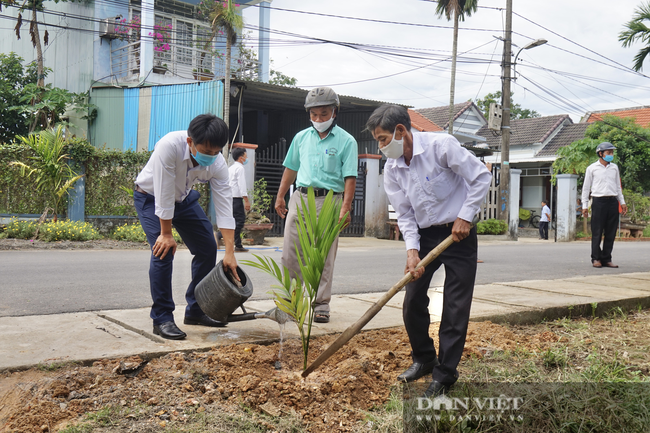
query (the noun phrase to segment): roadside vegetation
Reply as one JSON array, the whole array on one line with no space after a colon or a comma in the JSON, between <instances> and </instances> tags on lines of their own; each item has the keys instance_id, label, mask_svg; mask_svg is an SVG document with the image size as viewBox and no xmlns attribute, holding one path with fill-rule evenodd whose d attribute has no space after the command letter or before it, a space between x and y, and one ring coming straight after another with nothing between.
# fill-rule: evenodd
<instances>
[{"instance_id":1,"label":"roadside vegetation","mask_svg":"<svg viewBox=\"0 0 650 433\"><path fill-rule=\"evenodd\" d=\"M119 374L120 366L140 363L139 357L97 361L91 366L61 365L56 368L5 374L4 378L29 384L13 388L14 395L2 399L6 404L0 413L0 421L9 427L33 427L36 432L44 425L63 433L114 432L150 433L193 432L395 432L404 432L404 390L394 379L410 363L408 339L403 327L362 332L330 362L323 365L311 380L301 380L302 347L299 339L284 340L281 371L273 368L278 358L279 343L267 345L244 344L218 347L208 352L171 353L151 360L138 376L129 378ZM460 380L449 395L453 397L473 385L487 384L516 390L526 403L523 420L513 426L496 425L483 421L444 419L438 432L552 432L561 431L620 432L646 432L650 417L650 310L638 308L631 312L615 308L598 317L598 306L594 303L590 317L569 317L531 325L503 325L486 322L470 322L466 346L460 366ZM328 346L338 335L313 338L314 355ZM422 379L415 386L426 387L429 381ZM437 335L437 324L432 324L432 334Z\"/></svg>"}]
</instances>

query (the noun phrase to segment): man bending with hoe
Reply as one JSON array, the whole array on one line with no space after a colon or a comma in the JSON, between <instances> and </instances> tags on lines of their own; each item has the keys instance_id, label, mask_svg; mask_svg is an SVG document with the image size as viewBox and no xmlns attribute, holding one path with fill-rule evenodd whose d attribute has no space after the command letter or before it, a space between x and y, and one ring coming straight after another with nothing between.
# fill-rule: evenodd
<instances>
[{"instance_id":1,"label":"man bending with hoe","mask_svg":"<svg viewBox=\"0 0 650 433\"><path fill-rule=\"evenodd\" d=\"M431 373L433 380L425 393L427 397L443 394L458 380L457 366L461 359L466 337L477 266L477 234L471 223L485 197L491 181L491 175L487 168L452 136L447 134L420 132L411 129L411 121L406 108L394 105L383 105L374 111L367 122L366 127L378 142L380 149L388 159L385 168L384 184L387 195L397 214L398 226L404 237L407 253L405 273L410 272L415 279L406 286L403 310L403 317L411 345L413 364L397 378L404 382L411 382ZM443 310L439 331L439 349L437 353L429 333L430 322L428 289L434 273L441 265L445 266L446 276L444 286ZM449 235L453 236L454 243L425 268L415 269L419 262Z\"/></svg>"},{"instance_id":2,"label":"man bending with hoe","mask_svg":"<svg viewBox=\"0 0 650 433\"><path fill-rule=\"evenodd\" d=\"M178 340L186 337L186 333L180 330L174 322L173 312L175 308L172 293L172 265L177 246L172 234L172 225L176 229L194 257L192 261L192 280L186 292L187 306L185 312L184 324L217 327L226 325L208 317L198 305L194 293L195 287L215 266L217 255L217 247L211 224L198 202L200 194L191 187L198 182L210 184L217 222L225 242L224 270L237 276L237 264L234 254L234 232L235 224L232 208L232 198L227 165L221 151L228 139L228 127L222 119L210 114L202 114L192 120L187 131L170 132L157 142L148 162L135 181L134 202L140 221L152 250L149 273L151 293L153 302L150 315L153 321L153 333L167 339Z\"/></svg>"}]
</instances>

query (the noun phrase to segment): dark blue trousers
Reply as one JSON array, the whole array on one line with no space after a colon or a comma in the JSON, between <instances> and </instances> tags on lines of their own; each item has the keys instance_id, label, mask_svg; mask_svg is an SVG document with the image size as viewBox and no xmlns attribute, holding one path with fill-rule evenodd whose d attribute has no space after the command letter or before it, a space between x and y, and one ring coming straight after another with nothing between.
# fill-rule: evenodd
<instances>
[{"instance_id":1,"label":"dark blue trousers","mask_svg":"<svg viewBox=\"0 0 650 433\"><path fill-rule=\"evenodd\" d=\"M214 238L212 226L198 202L200 195L196 190L192 190L188 196L181 203L176 203L172 224L179 234L194 257L192 261L192 279L186 292L186 298L187 304L185 316L190 317L198 317L204 314L195 299L194 291L196 286L215 266L217 255L217 246ZM149 268L150 287L153 303L150 315L155 325L174 320L173 313L175 306L173 299L172 284L173 255L168 253L162 260L152 254ZM154 196L134 191L134 202L140 222L146 234L149 243L152 248L161 232L159 219L155 214L155 203Z\"/></svg>"}]
</instances>

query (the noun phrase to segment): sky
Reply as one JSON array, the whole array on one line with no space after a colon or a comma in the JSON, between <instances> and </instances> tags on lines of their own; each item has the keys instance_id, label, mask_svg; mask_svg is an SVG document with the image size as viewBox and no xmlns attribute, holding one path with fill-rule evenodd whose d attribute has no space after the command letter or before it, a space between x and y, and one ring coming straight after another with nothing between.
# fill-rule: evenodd
<instances>
[{"instance_id":1,"label":"sky","mask_svg":"<svg viewBox=\"0 0 650 433\"><path fill-rule=\"evenodd\" d=\"M271 67L297 79L297 86L306 89L327 84L340 94L421 108L449 105L453 22L435 15L436 2L424 0L330 0L326 1L274 0L271 4ZM631 71L633 59L641 45L623 48L617 37L643 0L619 0L615 2L600 0L513 0L513 53L535 39L547 39L546 45L519 52L516 67L517 77L512 86L514 102L543 115L569 114L575 123L587 112L650 105L650 64L646 69L647 76ZM477 99L501 89L501 61L504 43L496 37L504 37L506 0L479 0L479 10L460 23L455 98L456 103ZM251 45L257 45L258 7L248 7L243 14Z\"/></svg>"}]
</instances>

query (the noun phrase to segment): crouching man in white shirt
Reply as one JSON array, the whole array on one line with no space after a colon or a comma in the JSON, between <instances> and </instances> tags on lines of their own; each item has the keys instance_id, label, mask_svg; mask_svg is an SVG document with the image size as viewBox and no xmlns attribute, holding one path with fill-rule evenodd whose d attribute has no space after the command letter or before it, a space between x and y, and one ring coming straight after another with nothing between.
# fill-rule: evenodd
<instances>
[{"instance_id":1,"label":"crouching man in white shirt","mask_svg":"<svg viewBox=\"0 0 650 433\"><path fill-rule=\"evenodd\" d=\"M466 337L477 266L477 234L471 223L485 197L491 181L491 172L451 135L436 133L423 133L411 129L410 117L406 108L394 105L384 105L375 110L367 122L366 128L379 143L379 148L388 158L385 168L384 184L387 195L397 214L398 225L406 243L407 257L405 273L410 272L415 279L406 286L403 316L412 349L413 365L397 378L404 382L410 382L431 373L433 380L426 392L427 397L444 394L458 379L457 366L461 359ZM446 273L442 316L439 332L439 349L437 353L429 333L430 322L428 289L434 273L444 263ZM451 234L455 243L424 269L414 270L418 263L434 248Z\"/></svg>"},{"instance_id":2,"label":"crouching man in white shirt","mask_svg":"<svg viewBox=\"0 0 650 433\"><path fill-rule=\"evenodd\" d=\"M177 245L172 235L172 224L194 257L192 261L192 279L186 292L187 306L185 312L184 324L220 327L226 324L209 318L200 308L194 294L195 287L215 266L217 255L217 247L211 224L198 202L200 194L192 188L196 182L210 183L217 223L225 241L224 269L236 275L237 262L234 255L234 235L235 221L233 217L231 192L228 168L221 151L228 139L228 128L223 120L211 114L202 114L192 120L187 131L170 132L158 141L148 162L135 181L134 202L140 221L152 250L149 273L151 294L153 302L150 315L153 321L153 333L164 338L176 340L185 338L186 334L175 325L173 314L175 307L172 294L172 264Z\"/></svg>"}]
</instances>

